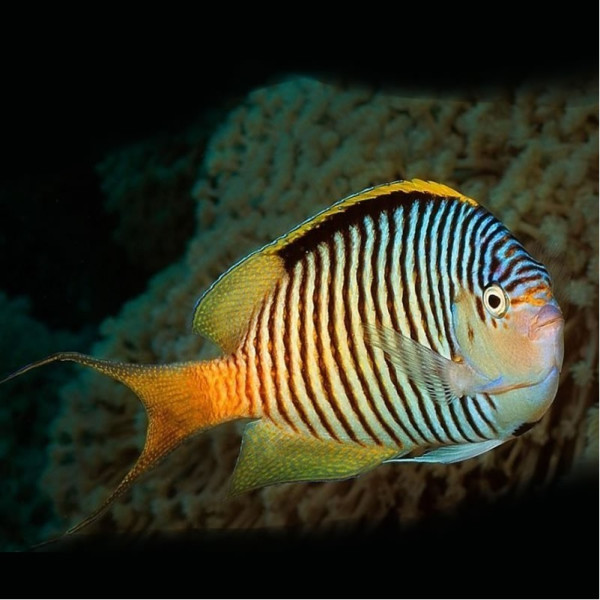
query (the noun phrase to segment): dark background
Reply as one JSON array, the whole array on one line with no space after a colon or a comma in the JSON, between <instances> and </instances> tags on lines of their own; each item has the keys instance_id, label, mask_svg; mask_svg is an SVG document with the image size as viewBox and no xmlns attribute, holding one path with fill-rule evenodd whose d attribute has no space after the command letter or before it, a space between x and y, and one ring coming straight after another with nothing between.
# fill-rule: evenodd
<instances>
[{"instance_id":1,"label":"dark background","mask_svg":"<svg viewBox=\"0 0 600 600\"><path fill-rule=\"evenodd\" d=\"M125 256L107 242L115 222L102 208L103 198L94 166L111 150L162 132L179 131L205 110L234 105L255 87L295 74L391 88L474 91L530 81L559 81L566 86L598 74L597 31L591 37L579 30L576 44L551 36L540 51L504 53L486 59L470 46L458 58L446 56L441 49L430 62L389 59L385 61L272 60L244 59L198 62L196 70L177 68L144 55L70 62L42 53L23 65L4 59L2 109L0 116L0 287L10 295L28 294L33 300L32 314L53 327L77 330L116 312L124 301L142 291L151 273L130 267ZM345 584L377 597L401 597L453 593L463 597L550 597L598 594L598 520L588 520L598 510L597 480L585 485L532 498L517 507L507 505L462 516L459 520L436 522L397 539L395 528L307 539L230 534L203 539L166 537L147 542L89 539L63 546L62 550L179 550L217 556L237 549L249 561L255 551L272 551L298 567L292 571L297 579L302 571L298 561L323 550L332 562L351 555L350 564L360 563L365 570L337 567L333 571ZM65 307L59 298L64 288L89 298L88 304ZM415 592L403 588L403 579L422 568L423 588ZM273 587L254 586L246 594L272 595ZM512 46L518 42L507 35L502 42ZM43 268L47 261L62 268Z\"/></svg>"}]
</instances>

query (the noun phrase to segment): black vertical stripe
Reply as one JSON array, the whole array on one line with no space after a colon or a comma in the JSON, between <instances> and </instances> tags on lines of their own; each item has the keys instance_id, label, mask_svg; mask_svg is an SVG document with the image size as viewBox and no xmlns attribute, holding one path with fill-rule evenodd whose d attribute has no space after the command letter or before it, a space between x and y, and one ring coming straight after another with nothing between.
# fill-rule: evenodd
<instances>
[{"instance_id":1,"label":"black vertical stripe","mask_svg":"<svg viewBox=\"0 0 600 600\"><path fill-rule=\"evenodd\" d=\"M460 440L456 439L452 434L444 416L442 407L439 402L434 401L433 403L435 412L437 419L441 426L448 440L456 444L460 443Z\"/></svg>"},{"instance_id":2,"label":"black vertical stripe","mask_svg":"<svg viewBox=\"0 0 600 600\"><path fill-rule=\"evenodd\" d=\"M455 246L458 250L458 245L465 236L465 214L464 205L460 205L453 213L452 218L452 224L449 230L451 233L448 240L447 268L449 288L449 306L451 307L455 299L458 295L456 289L462 287L462 283L458 276L459 266L457 258L455 256Z\"/></svg>"},{"instance_id":3,"label":"black vertical stripe","mask_svg":"<svg viewBox=\"0 0 600 600\"><path fill-rule=\"evenodd\" d=\"M400 246L399 260L400 266L402 286L401 302L403 313L409 328L409 337L418 342L417 332L409 302L409 297L410 282L406 262L407 254L406 250L410 241L408 238L410 230L410 212L407 208L405 216L404 225L401 231L399 240ZM424 398L420 389L408 378L409 385L414 394L417 399L418 409L425 425L433 436L438 442L443 443L443 439L438 433L426 409ZM401 331L394 309L394 320L393 324L396 331Z\"/></svg>"},{"instance_id":4,"label":"black vertical stripe","mask_svg":"<svg viewBox=\"0 0 600 600\"><path fill-rule=\"evenodd\" d=\"M473 439L468 435L463 427L462 420L460 416L457 412L457 405L456 401L450 403L449 409L453 422L461 437L468 442L476 442L477 440ZM464 412L464 406L463 409Z\"/></svg>"},{"instance_id":5,"label":"black vertical stripe","mask_svg":"<svg viewBox=\"0 0 600 600\"><path fill-rule=\"evenodd\" d=\"M412 210L406 210L404 226L401 232L400 243L401 243L400 250L399 259L403 292L401 298L403 313L409 328L409 337L413 340L418 342L418 334L413 313L410 309L410 297L412 294L411 283L413 272L408 273L407 260L407 251L409 244L413 244L414 240L409 240L409 235L412 225ZM400 331L399 327L396 328L397 323L395 323L396 330Z\"/></svg>"},{"instance_id":6,"label":"black vertical stripe","mask_svg":"<svg viewBox=\"0 0 600 600\"><path fill-rule=\"evenodd\" d=\"M351 318L351 311L358 309L360 312L362 299L358 295L357 300L357 306L350 306L350 299L348 294L342 294L341 303L344 322L344 328L347 335L347 342L351 366L357 377L362 392L368 404L377 417L377 413L374 409L374 400L371 395L367 382L361 368L355 338L360 333L353 330ZM343 287L348 290L350 286L351 271L350 273L351 263L350 256L353 251L351 239L351 231L347 229L342 232L342 243L344 259L343 276ZM366 429L376 442L381 445L383 443L372 429L357 402L356 408L364 418L364 422L367 423L368 429ZM364 259L362 253L362 244L359 240L359 255L357 258L359 266ZM361 287L357 280L357 288ZM349 383L354 393L354 387Z\"/></svg>"},{"instance_id":7,"label":"black vertical stripe","mask_svg":"<svg viewBox=\"0 0 600 600\"><path fill-rule=\"evenodd\" d=\"M491 216L482 207L474 211L470 211L465 214L465 232L458 253L458 260L461 268L460 275L460 279L461 285L467 288L471 294L475 294L475 283L473 273L475 258L481 250L481 246L478 242L478 231L484 222L486 218Z\"/></svg>"},{"instance_id":8,"label":"black vertical stripe","mask_svg":"<svg viewBox=\"0 0 600 600\"><path fill-rule=\"evenodd\" d=\"M383 312L378 291L385 283L381 278L381 273L378 267L378 257L380 245L383 241L380 232L381 223L379 221L373 221L373 252L371 258L371 270L373 275L370 293L373 300L373 304L378 324L383 322ZM404 424L394 404L384 391L382 395L386 407L392 416L395 422L415 445L419 442ZM407 404L406 399L401 395L403 394L396 376L395 370L386 357L385 362L390 381L398 397L403 404ZM388 236L388 240L386 249L388 256L386 260L386 270L389 275L389 252L392 246L392 238ZM376 364L379 375L381 367L379 363L372 358L375 366ZM390 288L386 284L386 298ZM414 428L420 433L420 429ZM421 437L426 438L421 433ZM388 224L387 230L390 231Z\"/></svg>"},{"instance_id":9,"label":"black vertical stripe","mask_svg":"<svg viewBox=\"0 0 600 600\"><path fill-rule=\"evenodd\" d=\"M467 233L470 222L470 216L472 215L472 211L466 211L461 215L462 217L460 226L460 230L457 234L458 243L456 257L456 265L455 265L457 276L457 281L464 286L465 282L461 275L464 264L464 255L467 239Z\"/></svg>"},{"instance_id":10,"label":"black vertical stripe","mask_svg":"<svg viewBox=\"0 0 600 600\"><path fill-rule=\"evenodd\" d=\"M496 435L500 432L494 424L488 417L483 410L480 405L477 397L473 398L473 403L481 418Z\"/></svg>"},{"instance_id":11,"label":"black vertical stripe","mask_svg":"<svg viewBox=\"0 0 600 600\"><path fill-rule=\"evenodd\" d=\"M463 234L458 241L458 248L456 254L456 270L461 286L468 288L467 278L465 276L465 267L469 257L473 251L473 245L469 231L474 231L471 228L473 223L473 219L476 213L472 211L466 211L463 220Z\"/></svg>"},{"instance_id":12,"label":"black vertical stripe","mask_svg":"<svg viewBox=\"0 0 600 600\"><path fill-rule=\"evenodd\" d=\"M267 304L266 299L263 303L257 316L256 353L255 359L256 361L258 386L258 395L261 400L263 412L267 419L272 420L269 407L268 399L266 396L267 391L264 385L265 377L266 376L261 355L262 346L267 343L264 337L264 332L262 326L262 322L264 318Z\"/></svg>"},{"instance_id":13,"label":"black vertical stripe","mask_svg":"<svg viewBox=\"0 0 600 600\"><path fill-rule=\"evenodd\" d=\"M467 265L467 286L471 293L475 293L475 260L477 256L477 264L479 265L481 261L480 257L482 250L481 240L486 230L493 224L493 217L486 211L482 209L478 209L477 214L477 223L473 228L470 242L471 244L471 253Z\"/></svg>"},{"instance_id":14,"label":"black vertical stripe","mask_svg":"<svg viewBox=\"0 0 600 600\"><path fill-rule=\"evenodd\" d=\"M448 439L456 443L460 442L454 437L446 420L442 406L438 402L434 402L435 412L438 420ZM423 216L424 212L422 202L419 206L419 215L415 230L415 255L417 254L419 247L418 243L420 238L423 224ZM415 288L421 311L424 315L427 315L422 299L423 295L417 281ZM459 240L458 250L459 260L464 244L464 231L460 231L456 233ZM428 328L426 328L427 338L430 347L435 350L436 348L429 333ZM463 219L461 226L463 230L465 227L466 219ZM425 252L426 256L430 255L430 252ZM457 426L458 432L462 431ZM453 417L456 416L450 411Z\"/></svg>"},{"instance_id":15,"label":"black vertical stripe","mask_svg":"<svg viewBox=\"0 0 600 600\"><path fill-rule=\"evenodd\" d=\"M421 285L422 279L427 277L427 266L422 274L419 261L420 255L420 242L423 225L427 207L427 203L423 202L419 202L415 204L417 211L415 229L412 242L414 257L414 291L420 313L420 315L415 315L416 318L420 318L425 321L424 331L429 347L433 349L437 348L430 330L430 316L432 311L432 307L425 307L422 289ZM429 253L426 246L423 250L427 259Z\"/></svg>"},{"instance_id":16,"label":"black vertical stripe","mask_svg":"<svg viewBox=\"0 0 600 600\"><path fill-rule=\"evenodd\" d=\"M420 265L418 261L421 248L420 243L424 221L426 206L422 203L417 204L417 219L413 236L413 246L414 250L416 275L415 280L415 287L414 291L422 318L425 323L425 334L430 348L437 350L439 346L435 342L430 330L431 311L436 312L433 307L425 307L423 299L424 294L421 285L421 280ZM447 422L442 406L438 403L434 401L434 409L438 422L448 439L453 442L458 443ZM422 275L426 279L431 268L431 247L425 244L422 251L427 259L426 266Z\"/></svg>"},{"instance_id":17,"label":"black vertical stripe","mask_svg":"<svg viewBox=\"0 0 600 600\"><path fill-rule=\"evenodd\" d=\"M446 338L445 329L439 314L441 309L439 299L436 298L436 292L437 286L434 285L435 280L442 275L436 270L434 257L440 250L437 243L439 231L441 224L437 217L438 207L434 206L431 211L429 219L429 227L427 244L428 256L427 264L424 275L431 304L430 311L432 315L436 332L438 337ZM438 352L441 350L439 340L434 338L435 345L431 348ZM434 237L432 232L435 227L436 235Z\"/></svg>"},{"instance_id":18,"label":"black vertical stripe","mask_svg":"<svg viewBox=\"0 0 600 600\"><path fill-rule=\"evenodd\" d=\"M252 377L252 367L250 359L250 347L255 353L257 348L255 330L255 319L258 313L255 311L251 319L250 324L246 332L240 345L242 349L242 362L246 367L245 387L249 405L249 413L254 416L256 413L255 399L252 387L253 380ZM254 356L253 360L256 364L256 359Z\"/></svg>"},{"instance_id":19,"label":"black vertical stripe","mask_svg":"<svg viewBox=\"0 0 600 600\"><path fill-rule=\"evenodd\" d=\"M372 411L378 421L387 434L399 447L404 446L381 413L372 395L371 390L366 380L366 376L358 358L358 350L355 339L362 339L361 332L354 332L350 340L350 346L363 392ZM366 261L365 254L365 240L367 233L364 227L357 227L357 259L358 271L356 275L357 292L357 304L359 319L361 323L367 322L366 311L367 291L359 274L363 273ZM372 372L374 376L373 380L378 388L379 396L383 398L385 393L379 372L375 365L372 347L367 342L365 346ZM346 276L348 282L351 276L350 270L351 260L346 260L347 270ZM346 310L349 315L352 308L349 304L349 298L345 297ZM349 238L348 245L351 252L351 242Z\"/></svg>"},{"instance_id":20,"label":"black vertical stripe","mask_svg":"<svg viewBox=\"0 0 600 600\"><path fill-rule=\"evenodd\" d=\"M438 256L438 263L437 265L439 277L438 289L444 308L444 315L445 333L449 340L451 345L452 355L456 352L450 333L452 326L451 309L454 299L453 287L450 274L450 262L452 250L452 246L454 222L456 211L451 203L447 202L448 212L443 216L442 221L444 224L441 237L441 250ZM445 252L445 260L442 258Z\"/></svg>"},{"instance_id":21,"label":"black vertical stripe","mask_svg":"<svg viewBox=\"0 0 600 600\"><path fill-rule=\"evenodd\" d=\"M440 224L436 236L437 252L436 271L438 283L438 296L442 307L443 329L443 334L448 343L452 356L456 354L457 349L451 334L452 327L451 308L453 299L446 291L446 286L448 283L448 265L442 263L442 256L448 245L448 231L451 231L450 226L446 227L451 209L452 205L450 202L443 202L441 210L437 218ZM448 257L447 251L445 256Z\"/></svg>"},{"instance_id":22,"label":"black vertical stripe","mask_svg":"<svg viewBox=\"0 0 600 600\"><path fill-rule=\"evenodd\" d=\"M345 304L342 298L335 298L334 291L337 286L337 281L340 280L342 290L345 284L344 273L348 261L347 257L349 250L345 241L345 237L342 234L342 255L344 264L340 264L335 249L334 241L332 241L329 250L333 265L333 278L330 291L328 308L330 323L333 323L333 341L332 354L345 395L349 402L352 411L369 437L377 444L382 444L371 428L360 408L358 398L344 368L340 348L344 344L350 346L349 336L350 332L349 325L349 318L346 313ZM347 334L346 340L342 338L336 326L338 308L341 313Z\"/></svg>"},{"instance_id":23,"label":"black vertical stripe","mask_svg":"<svg viewBox=\"0 0 600 600\"><path fill-rule=\"evenodd\" d=\"M451 238L449 241L448 268L450 285L452 290L451 294L452 298L456 297L455 289L464 287L464 283L460 277L461 261L461 248L465 241L468 224L469 206L462 203L455 211L456 218L456 222L451 234Z\"/></svg>"},{"instance_id":24,"label":"black vertical stripe","mask_svg":"<svg viewBox=\"0 0 600 600\"><path fill-rule=\"evenodd\" d=\"M495 278L494 273L495 269L500 264L496 255L496 249L500 240L507 235L507 231L502 227L496 227L485 242L483 255L481 272L482 274L482 281L484 285Z\"/></svg>"},{"instance_id":25,"label":"black vertical stripe","mask_svg":"<svg viewBox=\"0 0 600 600\"><path fill-rule=\"evenodd\" d=\"M276 337L282 337L284 340L288 335L285 314L282 320L282 331L276 331L274 325L275 314L279 305L282 301L280 297L281 289L281 282L278 282L273 292L273 301L271 305L268 317L268 333L271 344L271 359L273 363L274 371L272 378L275 391L275 398L278 410L282 417L297 434L299 431L296 424L289 414L285 402L283 391L279 386L279 375L285 370L286 365L280 363L278 352L275 351L275 341Z\"/></svg>"},{"instance_id":26,"label":"black vertical stripe","mask_svg":"<svg viewBox=\"0 0 600 600\"><path fill-rule=\"evenodd\" d=\"M321 423L333 440L340 441L338 436L327 419L325 414L317 399L318 395L311 377L305 367L313 357L308 357L308 344L302 341L302 336L300 336L300 345L299 349L301 366L301 374L304 379L306 389L309 401L311 402ZM304 314L300 316L304 319L305 323L304 330L304 337L308 340L309 332L308 325L311 318L317 339L320 338L319 333L318 315L319 297L319 273L316 264L318 252L313 253L315 269L315 276L314 287L312 293L312 297L309 301L310 290L307 284L299 289L305 294L304 304ZM321 362L319 351L318 356L313 358L317 361L319 367L320 379L327 393L331 396L331 390L325 387L323 371L324 367ZM307 271L309 267L307 260L305 256L304 263L303 273ZM311 303L312 300L312 310L309 315L308 308Z\"/></svg>"},{"instance_id":27,"label":"black vertical stripe","mask_svg":"<svg viewBox=\"0 0 600 600\"><path fill-rule=\"evenodd\" d=\"M483 394L483 396L491 408L495 411L499 410L498 409L497 405L494 399L488 394Z\"/></svg>"},{"instance_id":28,"label":"black vertical stripe","mask_svg":"<svg viewBox=\"0 0 600 600\"><path fill-rule=\"evenodd\" d=\"M470 426L479 438L486 438L477 424L471 413L468 402L469 398L464 396L459 399L464 413L468 422ZM473 404L477 403L473 400Z\"/></svg>"},{"instance_id":29,"label":"black vertical stripe","mask_svg":"<svg viewBox=\"0 0 600 600\"><path fill-rule=\"evenodd\" d=\"M404 296L404 282L402 278L399 284L392 280L392 276L398 277L401 273L393 272L396 267L393 261L394 247L399 243L397 237L398 235L395 212L389 211L386 214L389 231L389 240L387 246L385 278L384 280L385 286L384 295L388 300L389 305L388 310L390 317L392 326L397 332L401 332L396 312L394 299L396 299L400 290L401 296ZM390 372L392 382L397 392L399 399L402 401L410 423L413 428L423 440L429 442L430 438L425 434L417 422L412 410L411 404L398 380L393 362L386 356L386 363ZM410 379L408 379L408 386L416 397L416 388ZM397 208L398 212L402 211L402 215L406 212L404 208Z\"/></svg>"},{"instance_id":30,"label":"black vertical stripe","mask_svg":"<svg viewBox=\"0 0 600 600\"><path fill-rule=\"evenodd\" d=\"M336 417L349 438L360 445L365 445L358 438L346 418L337 401L330 379L330 373L323 361L319 358L319 366L322 384L327 393L327 399ZM318 350L319 356L323 356L325 352L323 344L323 336L319 334L321 317L321 303L319 302L315 307L316 328L318 345ZM320 285L322 267L320 253L318 250L314 252L315 266L315 295ZM330 256L330 265L332 264L331 255L331 241L323 246ZM331 282L332 275L330 272L329 295L329 303L331 303L333 286ZM328 325L331 330L331 319L328 319ZM324 293L324 290L319 289L319 293Z\"/></svg>"},{"instance_id":31,"label":"black vertical stripe","mask_svg":"<svg viewBox=\"0 0 600 600\"><path fill-rule=\"evenodd\" d=\"M489 227L484 227L479 243L482 249L479 263L479 267L474 274L477 278L477 282L479 289L483 289L490 279L489 262L489 245L494 238L505 229L498 221L493 218L490 219Z\"/></svg>"},{"instance_id":32,"label":"black vertical stripe","mask_svg":"<svg viewBox=\"0 0 600 600\"><path fill-rule=\"evenodd\" d=\"M246 364L245 349L241 345L239 350L231 355L232 358L235 365L235 375L234 382L236 395L240 401L246 396L247 398L247 377L243 369L245 362ZM243 385L240 385L240 377L243 373Z\"/></svg>"},{"instance_id":33,"label":"black vertical stripe","mask_svg":"<svg viewBox=\"0 0 600 600\"><path fill-rule=\"evenodd\" d=\"M284 317L286 331L282 331L283 337L284 365L289 365L288 370L289 374L288 381L291 401L302 421L314 437L320 438L310 420L299 397L295 379L290 370L298 370L298 365L293 364L291 358L292 355L290 346L292 337L287 330L291 327L299 326L299 316L304 311L301 300L298 306L292 306L292 296L295 280L298 276L295 270L290 276L285 297L284 309L287 315L287 319ZM303 278L303 269L301 269L300 284L302 284ZM303 369L299 369L301 374ZM301 343L300 339L299 335L299 343Z\"/></svg>"}]
</instances>

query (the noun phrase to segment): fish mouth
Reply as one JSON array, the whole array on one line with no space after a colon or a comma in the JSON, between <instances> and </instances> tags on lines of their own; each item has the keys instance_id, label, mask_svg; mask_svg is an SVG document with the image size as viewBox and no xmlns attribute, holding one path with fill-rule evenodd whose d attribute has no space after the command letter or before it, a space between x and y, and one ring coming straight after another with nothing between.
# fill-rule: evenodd
<instances>
[{"instance_id":1,"label":"fish mouth","mask_svg":"<svg viewBox=\"0 0 600 600\"><path fill-rule=\"evenodd\" d=\"M562 313L556 304L550 303L543 306L532 319L529 330L529 339L536 343L540 349L544 348L543 352L547 364L551 364L560 371L563 362L564 354L564 342L563 338L564 320Z\"/></svg>"},{"instance_id":2,"label":"fish mouth","mask_svg":"<svg viewBox=\"0 0 600 600\"><path fill-rule=\"evenodd\" d=\"M561 328L564 323L564 319L562 313L558 307L553 304L545 304L538 312L533 319L530 325L528 335L529 339L533 340L537 339L547 332L554 331Z\"/></svg>"}]
</instances>

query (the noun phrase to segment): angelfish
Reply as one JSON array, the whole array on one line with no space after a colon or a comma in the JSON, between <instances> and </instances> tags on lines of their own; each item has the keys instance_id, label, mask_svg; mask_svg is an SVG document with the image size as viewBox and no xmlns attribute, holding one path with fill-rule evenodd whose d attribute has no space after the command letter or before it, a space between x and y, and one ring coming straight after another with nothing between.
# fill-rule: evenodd
<instances>
[{"instance_id":1,"label":"angelfish","mask_svg":"<svg viewBox=\"0 0 600 600\"><path fill-rule=\"evenodd\" d=\"M98 359L78 353L59 353L22 368L7 379L53 361L73 361L92 368L125 384L138 395L148 414L148 429L143 451L134 466L98 510L67 533L73 533L99 516L130 484L190 436L226 421L248 419L231 485L232 494L285 482L337 480L357 476L387 461L453 463L480 455L519 435L541 419L555 398L563 356L563 317L552 292L550 275L497 219L475 201L444 185L413 179L376 186L341 200L232 266L202 295L194 310L193 330L218 344L225 354L216 360L157 365L129 364Z\"/></svg>"}]
</instances>

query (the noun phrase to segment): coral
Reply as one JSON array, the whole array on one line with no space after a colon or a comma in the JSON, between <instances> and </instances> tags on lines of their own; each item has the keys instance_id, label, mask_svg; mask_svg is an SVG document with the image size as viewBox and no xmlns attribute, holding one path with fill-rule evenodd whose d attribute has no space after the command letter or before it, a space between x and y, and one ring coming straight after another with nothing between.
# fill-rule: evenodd
<instances>
[{"instance_id":1,"label":"coral","mask_svg":"<svg viewBox=\"0 0 600 600\"><path fill-rule=\"evenodd\" d=\"M302 526L309 529L339 522L414 522L433 513L451 513L472 500L488 502L545 486L571 472L582 462L587 439L594 431L586 419L597 386L598 242L598 108L593 82L576 88L533 86L507 90L500 96L482 99L410 98L364 89L347 89L306 79L295 79L254 92L224 120L208 144L206 158L192 192L196 208L196 228L184 258L155 277L144 294L125 305L118 316L103 322L103 341L93 349L96 356L136 362L165 362L210 356L215 350L190 333L190 316L196 298L233 262L345 195L382 182L417 177L444 182L481 201L526 243L536 243L549 255L557 254L566 276L557 280L567 312L565 365L558 396L544 420L524 436L478 458L454 465L384 465L357 479L342 482L282 485L228 499L225 494L239 448L241 424L226 424L185 443L117 502L95 527L108 531L145 531ZM139 453L145 434L145 419L136 398L120 385L87 371L61 390L65 408L54 424L51 453L43 484L63 518L71 525L90 513L115 486Z\"/></svg>"}]
</instances>

